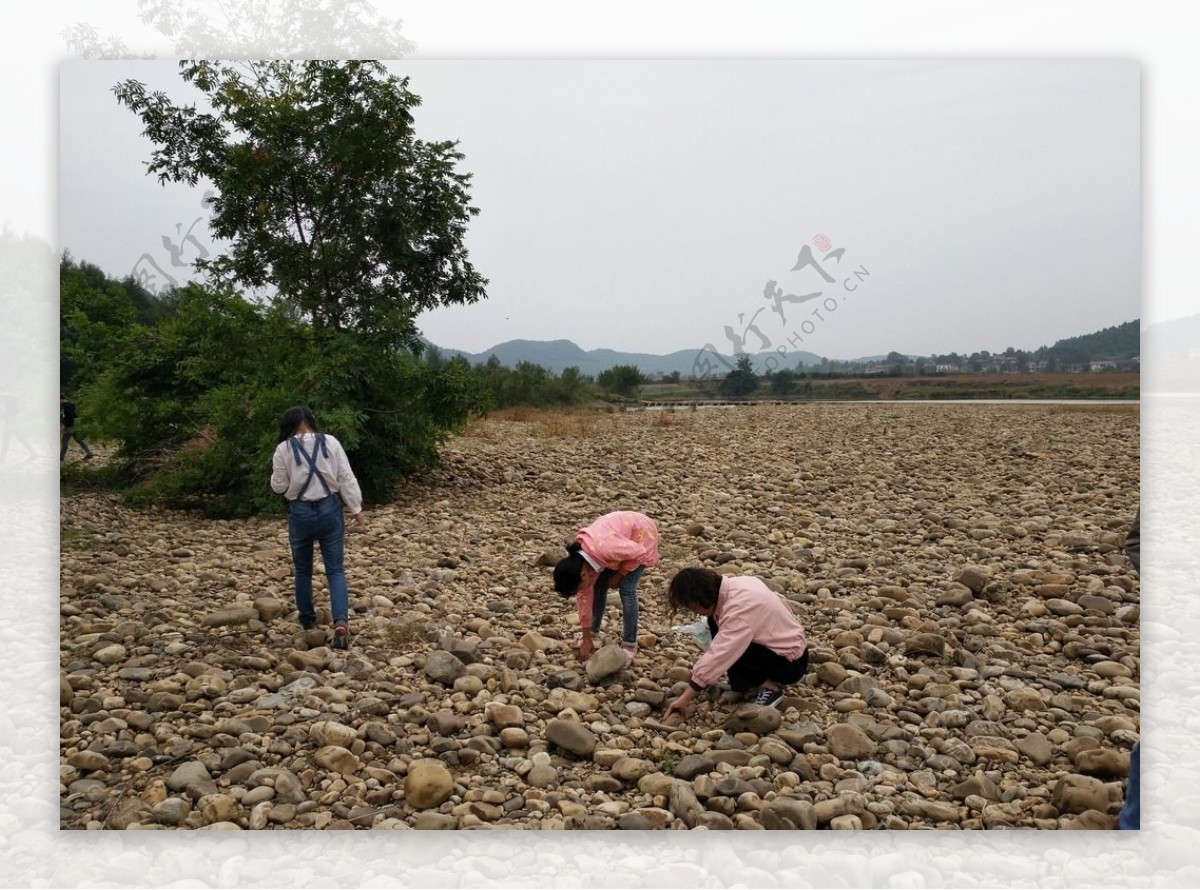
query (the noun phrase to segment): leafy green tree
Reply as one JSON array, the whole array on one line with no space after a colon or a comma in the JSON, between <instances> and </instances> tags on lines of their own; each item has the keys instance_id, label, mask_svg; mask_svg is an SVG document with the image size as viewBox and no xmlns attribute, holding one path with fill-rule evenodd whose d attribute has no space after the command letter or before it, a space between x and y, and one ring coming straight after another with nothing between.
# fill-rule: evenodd
<instances>
[{"instance_id":1,"label":"leafy green tree","mask_svg":"<svg viewBox=\"0 0 1200 890\"><path fill-rule=\"evenodd\" d=\"M737 398L748 396L754 392L758 385L758 379L753 370L751 359L745 355L740 355L736 361L734 370L729 372L722 380L721 390L724 395Z\"/></svg>"},{"instance_id":2,"label":"leafy green tree","mask_svg":"<svg viewBox=\"0 0 1200 890\"><path fill-rule=\"evenodd\" d=\"M135 497L162 497L179 506L201 507L217 515L245 515L281 505L265 483L279 418L286 408L301 401L312 406L324 428L336 434L346 447L368 500L387 500L398 477L425 469L436 461L436 445L483 403L466 361L458 357L432 366L401 350L379 354L365 338L342 332L333 351L279 306L252 304L233 291L192 284L180 290L176 314L151 327L136 326L129 331L125 354L82 390L82 400L89 406L90 428L98 438L119 442L120 480Z\"/></svg>"},{"instance_id":3,"label":"leafy green tree","mask_svg":"<svg viewBox=\"0 0 1200 890\"><path fill-rule=\"evenodd\" d=\"M485 363L474 366L471 373L479 389L486 394L488 408L504 408L516 406L542 407L577 405L590 399L592 381L576 367L568 367L558 376L539 365L528 362L519 362L516 368L505 368L494 354Z\"/></svg>"},{"instance_id":4,"label":"leafy green tree","mask_svg":"<svg viewBox=\"0 0 1200 890\"><path fill-rule=\"evenodd\" d=\"M796 372L787 368L783 368L771 374L769 380L772 393L781 397L785 397L793 393L797 386L798 378Z\"/></svg>"},{"instance_id":5,"label":"leafy green tree","mask_svg":"<svg viewBox=\"0 0 1200 890\"><path fill-rule=\"evenodd\" d=\"M160 298L152 294L130 277L120 281L110 279L97 265L77 262L65 251L59 263L60 294L59 309L60 337L60 388L72 390L93 380L108 366L119 360L127 348L130 335L140 326L151 325L174 312L174 293L169 291Z\"/></svg>"},{"instance_id":6,"label":"leafy green tree","mask_svg":"<svg viewBox=\"0 0 1200 890\"><path fill-rule=\"evenodd\" d=\"M182 290L171 312L152 325L130 327L128 348L88 389L89 416L120 446L124 476L142 492L202 505L222 514L243 514L282 504L267 489L265 472L279 417L289 405L305 403L345 445L368 500L387 500L399 477L436 464L437 445L485 406L485 392L466 361L435 356L423 362L415 317L433 306L474 303L484 295L485 280L470 265L464 244L467 221L478 212L470 204L469 175L455 170L461 157L452 142L423 142L414 134L411 110L420 100L376 62L299 61L228 64L181 62L182 77L205 94L211 113L180 105L132 80L115 87L117 99L138 114L154 147L148 167L163 182L214 183L212 233L229 244L226 253L196 262L212 283ZM266 287L270 296L252 304L238 291Z\"/></svg>"},{"instance_id":7,"label":"leafy green tree","mask_svg":"<svg viewBox=\"0 0 1200 890\"><path fill-rule=\"evenodd\" d=\"M578 367L570 366L562 371L552 383L550 389L551 401L556 404L565 405L573 405L583 403L591 397L591 378L583 374Z\"/></svg>"},{"instance_id":8,"label":"leafy green tree","mask_svg":"<svg viewBox=\"0 0 1200 890\"><path fill-rule=\"evenodd\" d=\"M228 251L195 263L216 281L251 288L274 287L279 297L319 332L353 331L373 338L384 348L417 348L416 315L441 305L474 303L483 296L486 282L470 264L464 242L468 221L479 211L469 203L469 174L455 170L462 157L454 142L426 142L415 136L412 111L421 100L408 90L408 79L392 76L377 62L275 61L234 64L193 61L181 63L182 78L201 92L214 111L201 113L194 105L181 105L131 79L113 88L119 102L137 113L155 147L147 170L164 182L212 182L217 188L210 225L213 235L230 243Z\"/></svg>"},{"instance_id":9,"label":"leafy green tree","mask_svg":"<svg viewBox=\"0 0 1200 890\"><path fill-rule=\"evenodd\" d=\"M600 373L597 378L597 382L604 391L626 397L633 397L641 386L646 382L646 378L636 366L628 365L617 365Z\"/></svg>"}]
</instances>

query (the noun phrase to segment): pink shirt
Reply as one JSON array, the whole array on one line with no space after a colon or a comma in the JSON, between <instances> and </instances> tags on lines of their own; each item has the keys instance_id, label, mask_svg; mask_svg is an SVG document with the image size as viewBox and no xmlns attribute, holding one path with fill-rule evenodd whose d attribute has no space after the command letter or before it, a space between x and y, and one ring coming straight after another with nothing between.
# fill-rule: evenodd
<instances>
[{"instance_id":1,"label":"pink shirt","mask_svg":"<svg viewBox=\"0 0 1200 890\"><path fill-rule=\"evenodd\" d=\"M641 513L633 511L617 511L603 516L578 532L576 540L587 555L602 567L627 573L641 566L658 566L660 559L658 548L659 539L657 526L653 520ZM593 589L589 585L577 592L577 607L581 628L589 630L592 618Z\"/></svg>"},{"instance_id":2,"label":"pink shirt","mask_svg":"<svg viewBox=\"0 0 1200 890\"><path fill-rule=\"evenodd\" d=\"M806 651L807 641L805 631L784 600L765 585L759 578L751 576L728 576L722 578L713 617L719 627L707 651L694 664L691 681L702 688L714 682L743 654L752 642L762 645L790 660L798 659Z\"/></svg>"}]
</instances>

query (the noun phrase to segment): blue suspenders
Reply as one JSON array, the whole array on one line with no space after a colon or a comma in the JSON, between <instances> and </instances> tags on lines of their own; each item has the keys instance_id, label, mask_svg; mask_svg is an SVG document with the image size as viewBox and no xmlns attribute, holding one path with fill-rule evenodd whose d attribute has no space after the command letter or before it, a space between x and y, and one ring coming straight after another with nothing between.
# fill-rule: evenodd
<instances>
[{"instance_id":1,"label":"blue suspenders","mask_svg":"<svg viewBox=\"0 0 1200 890\"><path fill-rule=\"evenodd\" d=\"M324 478L318 470L316 464L316 457L319 449L328 460L329 455L323 434L318 434L311 457L295 437L290 438L289 441L296 464L300 464L302 455L309 468L309 474L295 500L301 500L315 476L319 480L327 496L332 493Z\"/></svg>"}]
</instances>

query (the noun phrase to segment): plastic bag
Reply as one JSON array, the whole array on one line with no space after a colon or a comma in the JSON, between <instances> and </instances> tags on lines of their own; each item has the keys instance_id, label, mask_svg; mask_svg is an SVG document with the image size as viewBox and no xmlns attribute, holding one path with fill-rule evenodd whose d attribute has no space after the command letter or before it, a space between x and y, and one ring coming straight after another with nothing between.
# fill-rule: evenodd
<instances>
[{"instance_id":1,"label":"plastic bag","mask_svg":"<svg viewBox=\"0 0 1200 890\"><path fill-rule=\"evenodd\" d=\"M702 617L690 625L678 625L671 628L676 632L689 634L693 637L700 648L706 650L709 646L711 642L711 635L706 618Z\"/></svg>"}]
</instances>

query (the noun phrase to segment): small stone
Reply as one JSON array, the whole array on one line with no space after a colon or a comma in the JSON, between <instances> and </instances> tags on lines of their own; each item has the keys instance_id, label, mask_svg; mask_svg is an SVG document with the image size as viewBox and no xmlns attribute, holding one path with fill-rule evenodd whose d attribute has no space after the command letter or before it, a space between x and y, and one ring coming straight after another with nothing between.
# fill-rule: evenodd
<instances>
[{"instance_id":1,"label":"small stone","mask_svg":"<svg viewBox=\"0 0 1200 890\"><path fill-rule=\"evenodd\" d=\"M499 730L524 726L524 718L520 707L513 705L491 705L487 710L488 719L494 727Z\"/></svg>"},{"instance_id":2,"label":"small stone","mask_svg":"<svg viewBox=\"0 0 1200 890\"><path fill-rule=\"evenodd\" d=\"M94 653L93 658L102 664L109 665L115 664L126 660L127 654L125 647L119 644L114 644L100 649Z\"/></svg>"},{"instance_id":3,"label":"small stone","mask_svg":"<svg viewBox=\"0 0 1200 890\"><path fill-rule=\"evenodd\" d=\"M905 641L905 652L911 654L931 654L939 657L944 655L946 644L944 637L935 633L916 633Z\"/></svg>"},{"instance_id":4,"label":"small stone","mask_svg":"<svg viewBox=\"0 0 1200 890\"><path fill-rule=\"evenodd\" d=\"M608 645L602 647L592 654L585 665L585 669L588 681L594 684L626 668L626 653L619 645Z\"/></svg>"},{"instance_id":5,"label":"small stone","mask_svg":"<svg viewBox=\"0 0 1200 890\"><path fill-rule=\"evenodd\" d=\"M760 812L763 827L769 830L816 830L818 822L815 809L812 803L794 798L786 797L777 797L774 801L767 803Z\"/></svg>"},{"instance_id":6,"label":"small stone","mask_svg":"<svg viewBox=\"0 0 1200 890\"><path fill-rule=\"evenodd\" d=\"M831 726L826 729L826 741L831 754L841 760L858 760L866 758L874 754L877 750L877 744L864 732L856 726L844 723Z\"/></svg>"},{"instance_id":7,"label":"small stone","mask_svg":"<svg viewBox=\"0 0 1200 890\"><path fill-rule=\"evenodd\" d=\"M655 765L647 760L629 757L623 757L611 766L611 772L614 777L624 782L635 782L643 776L655 770Z\"/></svg>"},{"instance_id":8,"label":"small stone","mask_svg":"<svg viewBox=\"0 0 1200 890\"><path fill-rule=\"evenodd\" d=\"M182 824L191 811L191 806L185 799L177 797L169 797L153 806L152 815L155 820L161 824L174 825Z\"/></svg>"},{"instance_id":9,"label":"small stone","mask_svg":"<svg viewBox=\"0 0 1200 890\"><path fill-rule=\"evenodd\" d=\"M597 742L596 737L588 727L576 722L559 719L555 719L548 722L546 729L546 739L564 750L579 756L589 756L595 749Z\"/></svg>"},{"instance_id":10,"label":"small stone","mask_svg":"<svg viewBox=\"0 0 1200 890\"><path fill-rule=\"evenodd\" d=\"M863 825L862 821L857 815L851 814L846 814L832 818L830 821L830 828L833 830L863 830Z\"/></svg>"},{"instance_id":11,"label":"small stone","mask_svg":"<svg viewBox=\"0 0 1200 890\"><path fill-rule=\"evenodd\" d=\"M724 724L725 729L732 733L741 732L750 732L756 735L766 735L778 729L782 722L782 718L777 708L763 706L752 704L745 704L736 709L726 720Z\"/></svg>"},{"instance_id":12,"label":"small stone","mask_svg":"<svg viewBox=\"0 0 1200 890\"><path fill-rule=\"evenodd\" d=\"M992 577L991 571L988 567L976 566L968 566L961 569L953 578L955 583L963 585L976 594L980 594Z\"/></svg>"},{"instance_id":13,"label":"small stone","mask_svg":"<svg viewBox=\"0 0 1200 890\"><path fill-rule=\"evenodd\" d=\"M1075 766L1084 774L1109 779L1125 778L1129 774L1130 762L1130 753L1109 748L1081 751L1074 759Z\"/></svg>"},{"instance_id":14,"label":"small stone","mask_svg":"<svg viewBox=\"0 0 1200 890\"><path fill-rule=\"evenodd\" d=\"M617 822L618 828L624 830L653 830L656 826L643 814L635 811L624 815L619 818Z\"/></svg>"},{"instance_id":15,"label":"small stone","mask_svg":"<svg viewBox=\"0 0 1200 890\"><path fill-rule=\"evenodd\" d=\"M558 781L558 772L553 766L546 764L537 764L532 767L526 777L528 784L533 787L544 788L548 788L557 785Z\"/></svg>"},{"instance_id":16,"label":"small stone","mask_svg":"<svg viewBox=\"0 0 1200 890\"><path fill-rule=\"evenodd\" d=\"M170 790L177 792L189 790L197 784L211 780L211 776L204 764L198 761L192 761L181 765L174 770L165 783Z\"/></svg>"},{"instance_id":17,"label":"small stone","mask_svg":"<svg viewBox=\"0 0 1200 890\"><path fill-rule=\"evenodd\" d=\"M1108 794L1103 782L1099 779L1092 776L1068 775L1059 779L1055 784L1051 794L1051 801L1060 812L1078 814L1090 809L1106 811L1108 803Z\"/></svg>"},{"instance_id":18,"label":"small stone","mask_svg":"<svg viewBox=\"0 0 1200 890\"><path fill-rule=\"evenodd\" d=\"M1052 760L1054 756L1053 746L1044 734L1040 732L1033 732L1027 736L1014 742L1017 749L1037 766L1044 766Z\"/></svg>"},{"instance_id":19,"label":"small stone","mask_svg":"<svg viewBox=\"0 0 1200 890\"><path fill-rule=\"evenodd\" d=\"M716 764L712 757L706 753L687 755L679 760L672 770L672 775L678 778L690 781L696 777L714 771Z\"/></svg>"},{"instance_id":20,"label":"small stone","mask_svg":"<svg viewBox=\"0 0 1200 890\"><path fill-rule=\"evenodd\" d=\"M705 809L699 802L690 784L677 780L671 786L668 798L668 807L671 812L684 821L688 828L695 828Z\"/></svg>"},{"instance_id":21,"label":"small stone","mask_svg":"<svg viewBox=\"0 0 1200 890\"><path fill-rule=\"evenodd\" d=\"M72 753L67 759L69 765L78 769L86 771L99 771L109 769L110 763L109 758L100 753L88 750Z\"/></svg>"},{"instance_id":22,"label":"small stone","mask_svg":"<svg viewBox=\"0 0 1200 890\"><path fill-rule=\"evenodd\" d=\"M309 729L309 738L318 746L339 746L347 749L357 736L356 731L350 727L331 721L320 721L311 725Z\"/></svg>"},{"instance_id":23,"label":"small stone","mask_svg":"<svg viewBox=\"0 0 1200 890\"><path fill-rule=\"evenodd\" d=\"M215 823L228 822L236 822L243 814L243 810L238 800L229 794L223 793L205 795L197 802L197 808L205 824L211 825Z\"/></svg>"},{"instance_id":24,"label":"small stone","mask_svg":"<svg viewBox=\"0 0 1200 890\"><path fill-rule=\"evenodd\" d=\"M421 760L411 765L404 783L405 799L408 805L416 809L430 809L438 806L447 800L453 792L454 783L453 778L446 766L437 760Z\"/></svg>"},{"instance_id":25,"label":"small stone","mask_svg":"<svg viewBox=\"0 0 1200 890\"><path fill-rule=\"evenodd\" d=\"M203 616L200 621L201 625L205 627L218 627L243 624L258 619L260 613L252 606L239 606L220 610Z\"/></svg>"},{"instance_id":26,"label":"small stone","mask_svg":"<svg viewBox=\"0 0 1200 890\"><path fill-rule=\"evenodd\" d=\"M427 655L424 668L425 673L430 679L447 686L451 686L458 678L466 675L466 667L462 661L450 652L442 650L434 650Z\"/></svg>"},{"instance_id":27,"label":"small stone","mask_svg":"<svg viewBox=\"0 0 1200 890\"><path fill-rule=\"evenodd\" d=\"M413 827L418 830L454 830L458 828L458 820L452 815L429 811L420 813L415 819Z\"/></svg>"},{"instance_id":28,"label":"small stone","mask_svg":"<svg viewBox=\"0 0 1200 890\"><path fill-rule=\"evenodd\" d=\"M529 651L535 653L553 648L556 645L555 642L533 631L529 631L522 636L518 642L523 647Z\"/></svg>"},{"instance_id":29,"label":"small stone","mask_svg":"<svg viewBox=\"0 0 1200 890\"><path fill-rule=\"evenodd\" d=\"M352 775L362 767L359 758L346 748L334 744L320 748L313 756L313 761L321 768L345 775Z\"/></svg>"}]
</instances>

